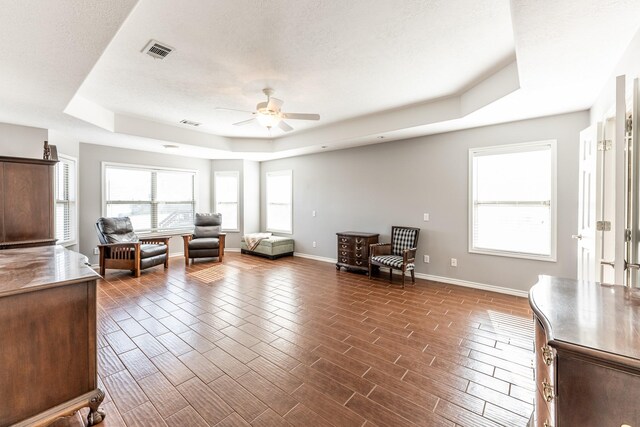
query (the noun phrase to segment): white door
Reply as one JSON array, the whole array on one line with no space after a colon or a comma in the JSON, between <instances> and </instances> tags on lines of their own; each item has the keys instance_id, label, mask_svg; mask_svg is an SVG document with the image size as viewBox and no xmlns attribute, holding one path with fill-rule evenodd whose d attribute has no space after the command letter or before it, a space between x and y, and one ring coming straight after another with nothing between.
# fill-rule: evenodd
<instances>
[{"instance_id":1,"label":"white door","mask_svg":"<svg viewBox=\"0 0 640 427\"><path fill-rule=\"evenodd\" d=\"M600 194L599 188L598 138L602 126L598 123L584 130L580 134L579 191L578 234L573 236L577 240L578 248L578 269L577 276L578 280L591 281L600 281L599 272L600 255L596 232L597 210Z\"/></svg>"}]
</instances>

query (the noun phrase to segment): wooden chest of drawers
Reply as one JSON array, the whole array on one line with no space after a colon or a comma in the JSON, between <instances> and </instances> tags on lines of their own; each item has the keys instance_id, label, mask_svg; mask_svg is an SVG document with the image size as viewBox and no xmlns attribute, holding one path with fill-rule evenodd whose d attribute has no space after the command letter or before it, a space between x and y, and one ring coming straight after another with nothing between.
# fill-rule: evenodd
<instances>
[{"instance_id":1,"label":"wooden chest of drawers","mask_svg":"<svg viewBox=\"0 0 640 427\"><path fill-rule=\"evenodd\" d=\"M354 232L349 231L347 232L341 232L337 233L337 258L336 269L339 270L342 266L347 269L368 272L368 268L369 244L378 243L379 234L370 233Z\"/></svg>"},{"instance_id":2,"label":"wooden chest of drawers","mask_svg":"<svg viewBox=\"0 0 640 427\"><path fill-rule=\"evenodd\" d=\"M529 298L534 315L535 333L535 379L536 385L534 418L531 427L567 427L640 426L640 407L637 402L640 398L640 338L637 327L640 316L640 289L544 276L540 276L539 281L530 291Z\"/></svg>"}]
</instances>

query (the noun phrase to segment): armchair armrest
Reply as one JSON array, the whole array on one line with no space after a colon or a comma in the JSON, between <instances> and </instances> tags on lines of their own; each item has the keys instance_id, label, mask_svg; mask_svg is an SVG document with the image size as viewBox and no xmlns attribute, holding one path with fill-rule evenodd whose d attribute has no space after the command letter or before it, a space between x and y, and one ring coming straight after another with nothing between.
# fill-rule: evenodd
<instances>
[{"instance_id":1,"label":"armchair armrest","mask_svg":"<svg viewBox=\"0 0 640 427\"><path fill-rule=\"evenodd\" d=\"M152 236L154 237L141 238L138 240L142 243L147 244L161 244L168 245L169 239L170 241L171 236Z\"/></svg>"},{"instance_id":2,"label":"armchair armrest","mask_svg":"<svg viewBox=\"0 0 640 427\"><path fill-rule=\"evenodd\" d=\"M403 261L405 264L410 262L414 262L417 250L417 246L416 248L405 249L403 252Z\"/></svg>"},{"instance_id":3,"label":"armchair armrest","mask_svg":"<svg viewBox=\"0 0 640 427\"><path fill-rule=\"evenodd\" d=\"M389 243L377 243L373 244L369 244L369 256L371 257L381 255L389 255L391 252L391 244Z\"/></svg>"}]
</instances>

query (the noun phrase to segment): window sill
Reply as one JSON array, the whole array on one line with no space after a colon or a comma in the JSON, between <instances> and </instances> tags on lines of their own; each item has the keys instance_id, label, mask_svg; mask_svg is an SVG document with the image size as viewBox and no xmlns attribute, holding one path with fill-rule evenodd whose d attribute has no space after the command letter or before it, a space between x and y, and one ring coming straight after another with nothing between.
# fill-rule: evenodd
<instances>
[{"instance_id":1,"label":"window sill","mask_svg":"<svg viewBox=\"0 0 640 427\"><path fill-rule=\"evenodd\" d=\"M269 232L275 233L282 234L292 235L294 233L291 231L285 231L281 230L269 229L267 227L266 231Z\"/></svg>"},{"instance_id":2,"label":"window sill","mask_svg":"<svg viewBox=\"0 0 640 427\"><path fill-rule=\"evenodd\" d=\"M556 256L551 256L539 255L524 253L513 252L493 250L487 249L471 248L467 251L470 253L476 254L497 256L502 257L523 259L535 261L552 262L557 262Z\"/></svg>"},{"instance_id":3,"label":"window sill","mask_svg":"<svg viewBox=\"0 0 640 427\"><path fill-rule=\"evenodd\" d=\"M238 229L221 229L222 232L231 233L240 233L240 230Z\"/></svg>"}]
</instances>

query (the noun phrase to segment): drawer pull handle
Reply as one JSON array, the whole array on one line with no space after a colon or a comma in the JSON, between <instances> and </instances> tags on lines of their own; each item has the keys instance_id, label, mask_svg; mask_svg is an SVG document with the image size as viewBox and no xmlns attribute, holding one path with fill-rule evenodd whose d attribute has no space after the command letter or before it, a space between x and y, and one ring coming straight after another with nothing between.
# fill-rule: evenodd
<instances>
[{"instance_id":1,"label":"drawer pull handle","mask_svg":"<svg viewBox=\"0 0 640 427\"><path fill-rule=\"evenodd\" d=\"M342 245L342 248L345 249L347 248L347 245Z\"/></svg>"},{"instance_id":2,"label":"drawer pull handle","mask_svg":"<svg viewBox=\"0 0 640 427\"><path fill-rule=\"evenodd\" d=\"M360 258L363 256L360 254L356 254L356 257Z\"/></svg>"},{"instance_id":3,"label":"drawer pull handle","mask_svg":"<svg viewBox=\"0 0 640 427\"><path fill-rule=\"evenodd\" d=\"M546 401L547 402L551 402L554 398L553 390L553 386L545 380L544 379L542 383L543 387L543 396Z\"/></svg>"},{"instance_id":4,"label":"drawer pull handle","mask_svg":"<svg viewBox=\"0 0 640 427\"><path fill-rule=\"evenodd\" d=\"M343 243L347 241L347 239L345 238L341 238L341 242L343 242Z\"/></svg>"},{"instance_id":5,"label":"drawer pull handle","mask_svg":"<svg viewBox=\"0 0 640 427\"><path fill-rule=\"evenodd\" d=\"M362 265L362 262L360 261L356 261L357 266L358 265Z\"/></svg>"},{"instance_id":6,"label":"drawer pull handle","mask_svg":"<svg viewBox=\"0 0 640 427\"><path fill-rule=\"evenodd\" d=\"M362 243L362 239L356 239L356 243Z\"/></svg>"},{"instance_id":7,"label":"drawer pull handle","mask_svg":"<svg viewBox=\"0 0 640 427\"><path fill-rule=\"evenodd\" d=\"M547 345L543 345L545 346L541 347L542 357L545 363L545 364L549 366L553 364L553 354L552 349Z\"/></svg>"},{"instance_id":8,"label":"drawer pull handle","mask_svg":"<svg viewBox=\"0 0 640 427\"><path fill-rule=\"evenodd\" d=\"M347 252L344 251L340 253L343 255L344 256L348 255L347 254Z\"/></svg>"}]
</instances>

